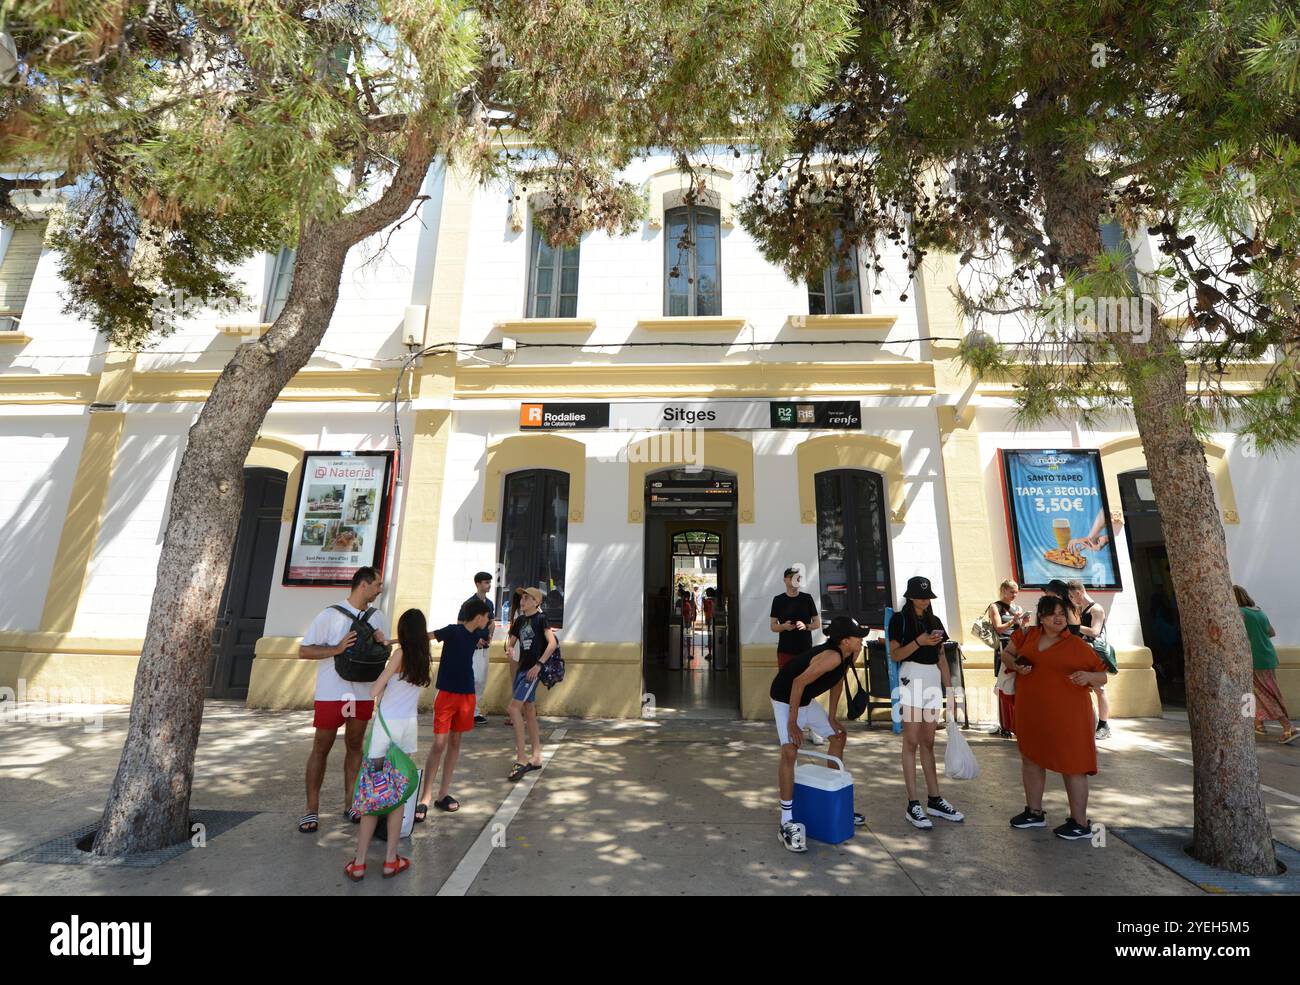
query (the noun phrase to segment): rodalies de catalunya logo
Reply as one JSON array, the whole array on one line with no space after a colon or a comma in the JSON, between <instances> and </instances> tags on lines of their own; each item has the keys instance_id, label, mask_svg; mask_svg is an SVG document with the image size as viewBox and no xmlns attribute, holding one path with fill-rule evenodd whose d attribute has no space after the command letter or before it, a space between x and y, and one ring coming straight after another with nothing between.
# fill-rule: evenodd
<instances>
[{"instance_id":1,"label":"rodalies de catalunya logo","mask_svg":"<svg viewBox=\"0 0 1300 985\"><path fill-rule=\"evenodd\" d=\"M73 914L68 923L56 922L51 927L50 954L57 957L113 957L130 956L133 964L139 966L148 965L151 960L151 922L122 922L90 921L82 923L78 915Z\"/></svg>"}]
</instances>

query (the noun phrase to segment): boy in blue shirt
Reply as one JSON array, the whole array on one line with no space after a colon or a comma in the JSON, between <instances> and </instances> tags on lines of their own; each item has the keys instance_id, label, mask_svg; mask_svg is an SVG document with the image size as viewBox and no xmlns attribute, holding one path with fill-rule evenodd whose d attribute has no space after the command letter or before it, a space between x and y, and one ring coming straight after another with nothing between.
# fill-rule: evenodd
<instances>
[{"instance_id":1,"label":"boy in blue shirt","mask_svg":"<svg viewBox=\"0 0 1300 985\"><path fill-rule=\"evenodd\" d=\"M478 632L488 624L489 610L485 601L475 596L465 601L458 614L458 622L431 632L430 638L442 644L436 687L438 692L434 707L434 743L427 759L420 798L415 814L417 824L425 820L432 796L432 787L439 761L442 760L442 775L438 799L432 803L442 811L453 812L459 809L460 803L448 792L459 754L462 734L474 728L475 693L473 660L478 646Z\"/></svg>"}]
</instances>

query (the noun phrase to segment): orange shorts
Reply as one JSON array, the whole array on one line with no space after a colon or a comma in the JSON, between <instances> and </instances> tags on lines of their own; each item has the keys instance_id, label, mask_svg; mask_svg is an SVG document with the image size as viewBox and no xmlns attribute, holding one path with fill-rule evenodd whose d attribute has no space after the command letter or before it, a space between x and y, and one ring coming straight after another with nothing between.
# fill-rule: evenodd
<instances>
[{"instance_id":1,"label":"orange shorts","mask_svg":"<svg viewBox=\"0 0 1300 985\"><path fill-rule=\"evenodd\" d=\"M451 731L464 733L473 730L476 694L462 694L439 690L434 706L433 734L445 734Z\"/></svg>"}]
</instances>

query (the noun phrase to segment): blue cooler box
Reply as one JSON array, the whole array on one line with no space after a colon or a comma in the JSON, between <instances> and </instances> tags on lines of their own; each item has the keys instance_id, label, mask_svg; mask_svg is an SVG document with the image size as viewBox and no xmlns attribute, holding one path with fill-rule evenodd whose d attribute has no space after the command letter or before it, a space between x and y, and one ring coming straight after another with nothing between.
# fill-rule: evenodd
<instances>
[{"instance_id":1,"label":"blue cooler box","mask_svg":"<svg viewBox=\"0 0 1300 985\"><path fill-rule=\"evenodd\" d=\"M854 801L852 776L843 769L842 760L821 753L800 750L799 755L817 757L838 764L839 769L810 764L796 764L792 816L793 821L805 825L807 837L831 844L840 844L854 835L853 813Z\"/></svg>"}]
</instances>

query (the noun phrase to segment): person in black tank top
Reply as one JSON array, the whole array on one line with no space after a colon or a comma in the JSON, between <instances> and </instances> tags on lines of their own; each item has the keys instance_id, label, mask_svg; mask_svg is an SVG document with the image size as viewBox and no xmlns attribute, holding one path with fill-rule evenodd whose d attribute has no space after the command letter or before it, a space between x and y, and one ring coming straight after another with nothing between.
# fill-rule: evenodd
<instances>
[{"instance_id":1,"label":"person in black tank top","mask_svg":"<svg viewBox=\"0 0 1300 985\"><path fill-rule=\"evenodd\" d=\"M829 741L829 754L842 761L847 734L836 717L846 672L852 667L861 649L867 630L850 617L841 616L832 620L826 631L829 641L796 655L778 670L769 691L781 750L781 757L778 775L781 813L779 837L787 849L798 852L805 851L802 827L792 821L794 770L804 726ZM828 692L830 713L813 699ZM854 824L865 824L865 818L855 813Z\"/></svg>"},{"instance_id":2,"label":"person in black tank top","mask_svg":"<svg viewBox=\"0 0 1300 985\"><path fill-rule=\"evenodd\" d=\"M1106 615L1105 609L1089 596L1082 581L1078 579L1071 579L1067 583L1070 604L1079 614L1079 625L1070 629L1091 645L1103 635ZM1097 699L1097 723L1095 729L1095 738L1100 739L1110 738L1111 733L1108 725L1109 705L1104 686L1091 688Z\"/></svg>"}]
</instances>

